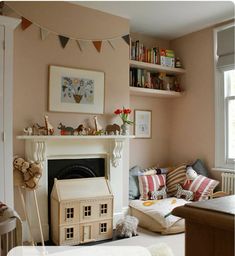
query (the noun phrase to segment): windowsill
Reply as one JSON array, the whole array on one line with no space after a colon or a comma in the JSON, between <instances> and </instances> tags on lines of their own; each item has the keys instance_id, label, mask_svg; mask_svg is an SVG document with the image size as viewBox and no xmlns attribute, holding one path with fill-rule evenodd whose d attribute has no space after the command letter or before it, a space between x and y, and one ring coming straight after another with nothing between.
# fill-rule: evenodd
<instances>
[{"instance_id":1,"label":"windowsill","mask_svg":"<svg viewBox=\"0 0 235 256\"><path fill-rule=\"evenodd\" d=\"M235 170L231 168L219 168L215 167L210 169L213 171L220 172L231 172L235 173Z\"/></svg>"}]
</instances>

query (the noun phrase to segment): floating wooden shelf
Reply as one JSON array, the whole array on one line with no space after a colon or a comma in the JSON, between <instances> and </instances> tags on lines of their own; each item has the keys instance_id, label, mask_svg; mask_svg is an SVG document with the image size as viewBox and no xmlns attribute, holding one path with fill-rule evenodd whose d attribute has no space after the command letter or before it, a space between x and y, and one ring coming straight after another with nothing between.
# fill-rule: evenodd
<instances>
[{"instance_id":1,"label":"floating wooden shelf","mask_svg":"<svg viewBox=\"0 0 235 256\"><path fill-rule=\"evenodd\" d=\"M170 98L175 98L180 97L184 94L182 93L173 91L161 90L145 88L135 87L129 87L130 89L130 95L141 96L149 97Z\"/></svg>"},{"instance_id":2,"label":"floating wooden shelf","mask_svg":"<svg viewBox=\"0 0 235 256\"><path fill-rule=\"evenodd\" d=\"M163 66L156 64L149 63L143 62L132 60L130 60L130 67L138 68L143 69L150 71L159 72L164 72L171 75L180 75L185 73L186 72L185 69L179 68L172 68Z\"/></svg>"}]
</instances>

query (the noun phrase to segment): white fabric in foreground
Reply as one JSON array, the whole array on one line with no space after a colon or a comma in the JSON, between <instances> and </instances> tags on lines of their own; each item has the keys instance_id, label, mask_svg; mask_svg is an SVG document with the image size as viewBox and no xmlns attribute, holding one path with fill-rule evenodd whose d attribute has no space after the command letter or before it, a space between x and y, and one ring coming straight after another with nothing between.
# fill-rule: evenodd
<instances>
[{"instance_id":1,"label":"white fabric in foreground","mask_svg":"<svg viewBox=\"0 0 235 256\"><path fill-rule=\"evenodd\" d=\"M160 244L155 244L147 248L150 251L151 255L152 256L174 256L174 255L171 249L167 244L163 243L158 243Z\"/></svg>"},{"instance_id":2,"label":"white fabric in foreground","mask_svg":"<svg viewBox=\"0 0 235 256\"><path fill-rule=\"evenodd\" d=\"M175 216L171 214L169 216L165 217L167 215L176 207L181 206L189 202L183 199L179 199L174 197L170 197L165 199L159 200L141 201L143 200L131 200L129 204L131 208L132 207L140 211L156 220L157 222L161 224L162 227L167 228L171 227L173 225L181 219L180 217ZM147 202L151 202L149 206L145 206Z\"/></svg>"},{"instance_id":3,"label":"white fabric in foreground","mask_svg":"<svg viewBox=\"0 0 235 256\"><path fill-rule=\"evenodd\" d=\"M8 256L39 256L43 255L52 256L104 256L118 256L122 255L135 256L151 256L151 254L148 249L140 246L89 246L75 247L53 246L39 247L26 246L22 247L18 247L14 248L9 252Z\"/></svg>"}]
</instances>

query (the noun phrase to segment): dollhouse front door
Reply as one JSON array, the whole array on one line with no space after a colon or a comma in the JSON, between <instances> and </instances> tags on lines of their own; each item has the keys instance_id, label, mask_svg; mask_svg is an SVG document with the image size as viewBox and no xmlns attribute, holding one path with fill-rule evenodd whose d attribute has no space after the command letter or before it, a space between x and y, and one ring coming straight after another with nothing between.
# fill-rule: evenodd
<instances>
[{"instance_id":1,"label":"dollhouse front door","mask_svg":"<svg viewBox=\"0 0 235 256\"><path fill-rule=\"evenodd\" d=\"M90 241L91 239L91 225L85 225L87 226L83 226L83 242Z\"/></svg>"}]
</instances>

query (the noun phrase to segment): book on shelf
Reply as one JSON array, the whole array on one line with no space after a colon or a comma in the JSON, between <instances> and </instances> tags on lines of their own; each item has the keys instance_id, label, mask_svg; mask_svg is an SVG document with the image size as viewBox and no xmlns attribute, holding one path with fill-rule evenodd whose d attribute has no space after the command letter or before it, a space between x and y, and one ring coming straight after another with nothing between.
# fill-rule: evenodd
<instances>
[{"instance_id":1,"label":"book on shelf","mask_svg":"<svg viewBox=\"0 0 235 256\"><path fill-rule=\"evenodd\" d=\"M159 47L157 46L149 49L144 46L138 39L137 41L133 42L131 42L131 59L133 60L155 64L160 64L160 54Z\"/></svg>"},{"instance_id":2,"label":"book on shelf","mask_svg":"<svg viewBox=\"0 0 235 256\"><path fill-rule=\"evenodd\" d=\"M137 61L151 63L173 68L175 67L175 54L173 50L167 49L161 49L160 50L158 46L151 48L147 48L138 40L134 42L131 42L131 60L135 60Z\"/></svg>"},{"instance_id":3,"label":"book on shelf","mask_svg":"<svg viewBox=\"0 0 235 256\"><path fill-rule=\"evenodd\" d=\"M129 86L133 87L144 88L148 88L162 90L167 90L178 91L176 84L176 83L179 85L178 81L176 76L171 75L167 75L163 77L162 78L162 73L158 73L138 68L130 68L129 79Z\"/></svg>"},{"instance_id":4,"label":"book on shelf","mask_svg":"<svg viewBox=\"0 0 235 256\"><path fill-rule=\"evenodd\" d=\"M155 89L162 89L163 87L163 81L159 78L159 74L157 73L153 73L149 71L143 69L135 68L130 68L129 79L130 84L128 84L132 87L150 88Z\"/></svg>"}]
</instances>

